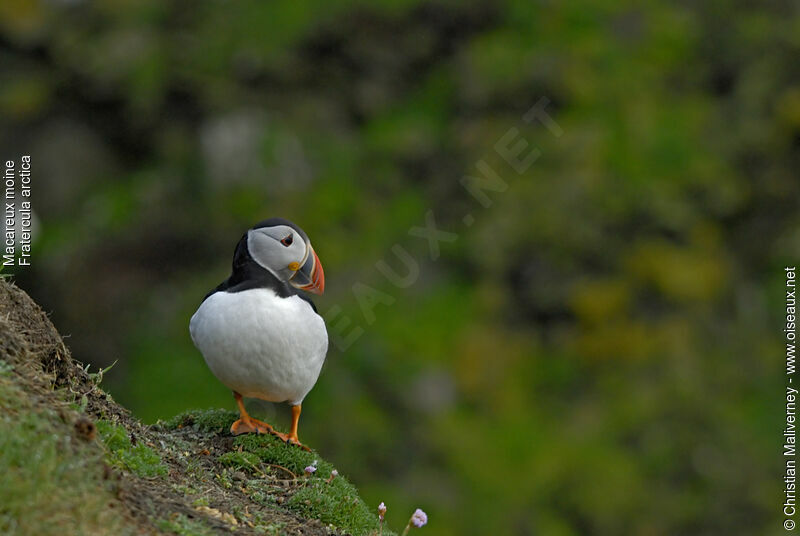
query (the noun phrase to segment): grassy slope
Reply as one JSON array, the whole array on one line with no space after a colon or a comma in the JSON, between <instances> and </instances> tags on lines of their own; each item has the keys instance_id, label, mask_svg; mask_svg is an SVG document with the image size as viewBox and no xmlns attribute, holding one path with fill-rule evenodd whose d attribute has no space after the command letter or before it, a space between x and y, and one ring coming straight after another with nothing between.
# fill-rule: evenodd
<instances>
[{"instance_id":1,"label":"grassy slope","mask_svg":"<svg viewBox=\"0 0 800 536\"><path fill-rule=\"evenodd\" d=\"M143 426L97 386L102 375L91 375L71 359L58 334L38 307L20 290L0 279L0 534L144 534L155 533L196 534L370 534L378 531L377 514L363 503L353 485L341 476L330 479L333 467L314 453L284 444L272 436L230 436L228 430L236 414L225 410L192 411L151 427ZM304 468L315 463L316 473L306 476Z\"/></svg>"},{"instance_id":2,"label":"grassy slope","mask_svg":"<svg viewBox=\"0 0 800 536\"><path fill-rule=\"evenodd\" d=\"M57 404L42 404L15 381L13 367L4 361L0 361L0 533L12 535L17 534L55 535L72 534L128 534L134 532L120 513L120 505L113 495L108 481L104 480L101 449L77 438L69 426L62 418Z\"/></svg>"}]
</instances>

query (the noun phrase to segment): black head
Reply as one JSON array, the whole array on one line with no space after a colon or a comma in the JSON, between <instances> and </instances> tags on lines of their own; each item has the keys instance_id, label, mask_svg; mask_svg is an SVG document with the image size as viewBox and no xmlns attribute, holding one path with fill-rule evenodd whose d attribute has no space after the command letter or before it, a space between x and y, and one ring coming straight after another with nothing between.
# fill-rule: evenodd
<instances>
[{"instance_id":1,"label":"black head","mask_svg":"<svg viewBox=\"0 0 800 536\"><path fill-rule=\"evenodd\" d=\"M255 225L242 236L235 249L231 276L228 281L230 287L244 284L250 288L265 286L273 288L283 294L282 287L288 291L289 286L321 295L324 290L324 271L306 233L298 226L292 222L283 218L270 218Z\"/></svg>"}]
</instances>

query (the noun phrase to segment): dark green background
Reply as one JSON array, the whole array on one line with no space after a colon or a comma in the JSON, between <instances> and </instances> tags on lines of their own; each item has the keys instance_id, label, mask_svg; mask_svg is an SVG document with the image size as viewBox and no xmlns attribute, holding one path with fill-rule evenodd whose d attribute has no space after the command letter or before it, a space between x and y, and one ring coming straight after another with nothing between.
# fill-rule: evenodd
<instances>
[{"instance_id":1,"label":"dark green background","mask_svg":"<svg viewBox=\"0 0 800 536\"><path fill-rule=\"evenodd\" d=\"M116 398L148 422L194 407L233 407L233 398L211 374L189 340L187 322L205 293L227 276L232 250L246 227L268 216L288 217L307 230L325 267L327 290L317 306L345 317L364 334L344 350L333 347L320 380L305 402L300 436L357 483L369 504L387 503L389 525L399 530L415 506L429 512L428 535L580 535L765 534L782 532L782 267L800 258L800 19L794 2L482 2L399 2L57 1L0 3L0 157L33 156L34 206L40 225L31 269L16 272L18 282L49 311L77 358L101 367L119 361L104 382ZM493 204L485 209L459 183L483 159L509 185L506 192L487 192ZM542 155L521 175L497 154L494 146L511 127ZM419 264L419 279L399 290L375 268L381 258L401 272L394 245L401 245ZM439 227L457 235L432 261L426 240L409 234L431 209ZM563 135L521 117L543 96ZM391 297L365 312L352 288L364 284ZM266 417L286 424L286 407L252 406Z\"/></svg>"}]
</instances>

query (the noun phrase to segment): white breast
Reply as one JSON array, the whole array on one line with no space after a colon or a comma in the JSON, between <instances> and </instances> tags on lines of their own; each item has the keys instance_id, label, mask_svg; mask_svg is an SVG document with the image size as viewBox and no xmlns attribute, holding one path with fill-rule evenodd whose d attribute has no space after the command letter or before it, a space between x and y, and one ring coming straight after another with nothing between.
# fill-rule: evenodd
<instances>
[{"instance_id":1,"label":"white breast","mask_svg":"<svg viewBox=\"0 0 800 536\"><path fill-rule=\"evenodd\" d=\"M196 347L201 351L209 368L223 384L245 396L275 402L287 401L293 404L299 404L316 383L327 352L328 339L324 321L312 308L309 303L296 296L281 298L271 290L258 288L235 293L217 292L208 297L201 305L190 321L190 333Z\"/></svg>"}]
</instances>

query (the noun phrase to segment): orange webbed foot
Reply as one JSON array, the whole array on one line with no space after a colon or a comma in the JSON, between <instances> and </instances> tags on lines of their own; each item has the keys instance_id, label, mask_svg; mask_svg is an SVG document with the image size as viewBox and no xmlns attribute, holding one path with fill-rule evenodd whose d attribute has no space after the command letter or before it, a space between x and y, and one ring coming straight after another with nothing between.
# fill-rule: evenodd
<instances>
[{"instance_id":1,"label":"orange webbed foot","mask_svg":"<svg viewBox=\"0 0 800 536\"><path fill-rule=\"evenodd\" d=\"M290 445L296 446L308 452L312 452L310 448L300 442L297 435L287 434L275 431L274 430L273 434L284 442Z\"/></svg>"},{"instance_id":2,"label":"orange webbed foot","mask_svg":"<svg viewBox=\"0 0 800 536\"><path fill-rule=\"evenodd\" d=\"M274 429L269 424L253 419L241 419L241 418L233 423L230 430L232 435L240 435L249 433L266 434L270 434L275 433Z\"/></svg>"},{"instance_id":3,"label":"orange webbed foot","mask_svg":"<svg viewBox=\"0 0 800 536\"><path fill-rule=\"evenodd\" d=\"M242 395L234 390L234 396L240 411L240 419L233 423L230 430L233 435L240 435L250 433L269 434L274 435L286 443L296 446L310 452L310 448L300 443L297 433L298 422L301 410L301 406L298 404L292 406L292 430L288 435L277 431L269 424L250 417L244 406Z\"/></svg>"}]
</instances>

